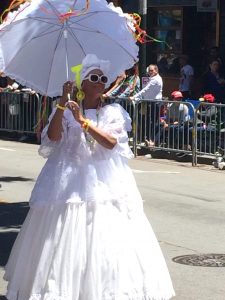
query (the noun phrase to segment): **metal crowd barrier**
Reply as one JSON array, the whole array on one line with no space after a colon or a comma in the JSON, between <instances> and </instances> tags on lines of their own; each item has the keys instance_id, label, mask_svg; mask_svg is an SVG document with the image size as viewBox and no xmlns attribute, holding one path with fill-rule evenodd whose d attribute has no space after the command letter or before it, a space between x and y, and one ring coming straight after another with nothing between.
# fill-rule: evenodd
<instances>
[{"instance_id":1,"label":"metal crowd barrier","mask_svg":"<svg viewBox=\"0 0 225 300\"><path fill-rule=\"evenodd\" d=\"M35 134L35 128L37 124L38 120L38 114L41 108L41 103L40 98L38 94L33 94L25 92L0 92L0 131L15 132L22 133Z\"/></svg>"},{"instance_id":2,"label":"metal crowd barrier","mask_svg":"<svg viewBox=\"0 0 225 300\"><path fill-rule=\"evenodd\" d=\"M27 92L0 92L0 132L12 132L28 134L34 135L37 134L38 130L43 128L47 121L48 116L51 109L51 104L52 100L48 98L45 98L36 94L31 93Z\"/></svg>"},{"instance_id":3,"label":"metal crowd barrier","mask_svg":"<svg viewBox=\"0 0 225 300\"><path fill-rule=\"evenodd\" d=\"M219 148L225 149L225 104L212 104L195 100L188 100L184 102L163 100L152 100L132 101L128 98L112 98L106 99L106 103L110 103L117 102L128 112L132 120L132 132L128 133L129 139L129 143L136 157L137 150L144 148L153 151L159 150L186 154L192 156L192 165L196 165L198 156L210 156L215 157ZM0 95L0 131L33 134L40 133L46 124L49 116L55 103L56 98L42 97L37 94L33 94L25 92L14 93L12 92L2 92ZM188 112L189 118L184 118L184 111ZM174 110L178 115L178 119L175 119Z\"/></svg>"},{"instance_id":4,"label":"metal crowd barrier","mask_svg":"<svg viewBox=\"0 0 225 300\"><path fill-rule=\"evenodd\" d=\"M194 122L195 126L194 127L194 135L196 147L196 157L205 155L210 156L215 156L219 148L221 149L225 149L225 104L212 104L204 102L200 102L196 109L195 117Z\"/></svg>"},{"instance_id":5,"label":"metal crowd barrier","mask_svg":"<svg viewBox=\"0 0 225 300\"><path fill-rule=\"evenodd\" d=\"M198 156L210 156L215 157L219 148L225 149L225 104L212 104L195 100L178 101L158 100L144 100L140 101L132 101L133 110L131 115L133 123L133 152L137 155L137 148L145 148L154 151L160 150L170 152L174 152L177 154L186 154L192 156L192 166L196 165ZM124 105L124 101L131 103L129 99L117 100L129 113L129 109ZM175 119L173 111L177 109L179 117ZM188 116L184 118L185 110ZM173 105L172 113L170 108Z\"/></svg>"}]
</instances>

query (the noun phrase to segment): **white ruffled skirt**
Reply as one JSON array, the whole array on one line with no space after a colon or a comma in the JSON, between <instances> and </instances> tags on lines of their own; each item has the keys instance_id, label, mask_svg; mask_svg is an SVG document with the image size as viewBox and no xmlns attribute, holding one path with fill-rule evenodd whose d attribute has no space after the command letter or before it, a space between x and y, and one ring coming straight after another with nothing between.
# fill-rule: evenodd
<instances>
[{"instance_id":1,"label":"white ruffled skirt","mask_svg":"<svg viewBox=\"0 0 225 300\"><path fill-rule=\"evenodd\" d=\"M148 300L164 300L169 299L174 295L174 291L165 261L155 236L143 211L128 212L126 207L117 202L109 201L99 203L95 201L85 202L78 202L51 206L35 207L31 208L15 243L6 268L5 279L9 282L7 296L8 300Z\"/></svg>"}]
</instances>

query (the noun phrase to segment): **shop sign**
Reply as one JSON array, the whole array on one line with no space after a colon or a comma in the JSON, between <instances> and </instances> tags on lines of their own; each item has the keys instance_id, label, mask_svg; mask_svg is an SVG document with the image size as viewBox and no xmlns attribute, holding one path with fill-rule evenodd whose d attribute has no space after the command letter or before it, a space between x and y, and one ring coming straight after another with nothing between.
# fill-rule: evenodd
<instances>
[{"instance_id":1,"label":"shop sign","mask_svg":"<svg viewBox=\"0 0 225 300\"><path fill-rule=\"evenodd\" d=\"M150 77L142 77L142 88L143 90L144 86L145 88L148 83L150 79Z\"/></svg>"},{"instance_id":2,"label":"shop sign","mask_svg":"<svg viewBox=\"0 0 225 300\"><path fill-rule=\"evenodd\" d=\"M218 7L218 1L216 0L197 0L197 11L200 12L216 12Z\"/></svg>"}]
</instances>

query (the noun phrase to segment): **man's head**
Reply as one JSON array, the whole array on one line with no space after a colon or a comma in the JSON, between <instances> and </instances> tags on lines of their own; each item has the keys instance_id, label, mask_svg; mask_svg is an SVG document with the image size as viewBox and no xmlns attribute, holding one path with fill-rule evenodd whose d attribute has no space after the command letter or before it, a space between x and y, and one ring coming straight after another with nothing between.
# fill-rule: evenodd
<instances>
[{"instance_id":1,"label":"man's head","mask_svg":"<svg viewBox=\"0 0 225 300\"><path fill-rule=\"evenodd\" d=\"M220 64L219 61L214 59L213 61L212 59L209 65L210 71L214 73L218 73L220 68Z\"/></svg>"},{"instance_id":2,"label":"man's head","mask_svg":"<svg viewBox=\"0 0 225 300\"><path fill-rule=\"evenodd\" d=\"M183 56L182 54L179 58L179 63L181 67L182 67L188 64L189 59L188 55L183 54Z\"/></svg>"},{"instance_id":3,"label":"man's head","mask_svg":"<svg viewBox=\"0 0 225 300\"><path fill-rule=\"evenodd\" d=\"M150 64L147 68L147 71L150 77L152 77L158 74L158 66L154 64Z\"/></svg>"},{"instance_id":4,"label":"man's head","mask_svg":"<svg viewBox=\"0 0 225 300\"><path fill-rule=\"evenodd\" d=\"M179 101L181 101L183 98L183 96L181 92L179 91L173 91L171 94L171 96L172 100Z\"/></svg>"},{"instance_id":5,"label":"man's head","mask_svg":"<svg viewBox=\"0 0 225 300\"><path fill-rule=\"evenodd\" d=\"M212 103L216 102L215 101L215 99L214 95L210 94L205 94L203 97L205 102Z\"/></svg>"}]
</instances>

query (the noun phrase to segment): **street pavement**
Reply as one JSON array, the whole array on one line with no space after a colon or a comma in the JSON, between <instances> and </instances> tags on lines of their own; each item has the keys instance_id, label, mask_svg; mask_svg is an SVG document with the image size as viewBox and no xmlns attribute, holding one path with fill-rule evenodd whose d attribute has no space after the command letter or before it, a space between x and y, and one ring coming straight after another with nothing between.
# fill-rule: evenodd
<instances>
[{"instance_id":1,"label":"street pavement","mask_svg":"<svg viewBox=\"0 0 225 300\"><path fill-rule=\"evenodd\" d=\"M130 161L130 165L132 169L144 201L145 212L154 230L166 259L176 293L175 300L225 300L225 267L196 266L180 264L173 261L174 257L193 254L225 254L225 171L219 171L208 165L193 167L188 163L175 162L167 160L151 159L144 157L139 157ZM27 202L36 179L45 161L37 153L38 145L19 143L8 141L0 141L0 182L1 186L0 191L0 300L5 300L6 283L2 278L4 273L3 269L14 241L29 208Z\"/></svg>"}]
</instances>

